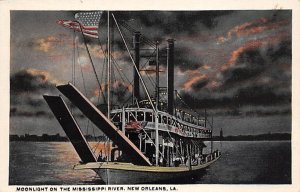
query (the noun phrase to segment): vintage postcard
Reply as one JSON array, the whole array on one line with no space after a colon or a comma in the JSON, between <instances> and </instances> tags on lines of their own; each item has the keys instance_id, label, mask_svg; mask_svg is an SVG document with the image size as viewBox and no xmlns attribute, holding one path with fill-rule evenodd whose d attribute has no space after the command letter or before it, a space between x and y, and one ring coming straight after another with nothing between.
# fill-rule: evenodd
<instances>
[{"instance_id":1,"label":"vintage postcard","mask_svg":"<svg viewBox=\"0 0 300 192\"><path fill-rule=\"evenodd\" d=\"M225 4L220 1L205 2L189 0L185 2L159 2L134 1L126 2L83 1L69 2L49 1L45 3L33 1L0 1L2 14L1 44L3 80L1 129L1 181L0 192L13 191L180 191L190 190L237 191L241 190L252 191L299 191L299 125L297 103L299 49L299 1L255 1L251 4L243 1L229 1Z\"/></svg>"}]
</instances>

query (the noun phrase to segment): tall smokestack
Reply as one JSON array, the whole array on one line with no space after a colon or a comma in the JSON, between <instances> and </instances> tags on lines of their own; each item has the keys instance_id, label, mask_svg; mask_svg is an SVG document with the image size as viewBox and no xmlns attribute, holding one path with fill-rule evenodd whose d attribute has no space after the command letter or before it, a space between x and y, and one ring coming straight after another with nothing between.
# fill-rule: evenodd
<instances>
[{"instance_id":1,"label":"tall smokestack","mask_svg":"<svg viewBox=\"0 0 300 192\"><path fill-rule=\"evenodd\" d=\"M140 57L140 39L141 33L137 31L137 32L134 33L134 46L135 56L134 60L136 65L137 70L139 71ZM138 101L140 100L139 83L139 77L137 72L134 68L134 93L133 91L134 96Z\"/></svg>"},{"instance_id":2,"label":"tall smokestack","mask_svg":"<svg viewBox=\"0 0 300 192\"><path fill-rule=\"evenodd\" d=\"M168 113L172 115L173 115L174 105L174 39L168 39L167 58L168 77L167 81L168 85L167 84L168 90Z\"/></svg>"}]
</instances>

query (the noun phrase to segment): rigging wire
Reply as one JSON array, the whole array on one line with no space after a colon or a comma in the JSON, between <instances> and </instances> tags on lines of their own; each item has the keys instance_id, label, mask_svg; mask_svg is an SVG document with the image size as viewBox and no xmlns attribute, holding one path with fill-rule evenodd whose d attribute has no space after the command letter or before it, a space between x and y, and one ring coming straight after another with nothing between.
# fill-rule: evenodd
<instances>
[{"instance_id":1,"label":"rigging wire","mask_svg":"<svg viewBox=\"0 0 300 192\"><path fill-rule=\"evenodd\" d=\"M87 95L87 91L86 87L85 80L82 67L81 63L79 63L81 74L82 79L83 83L83 84L85 95ZM77 56L80 60L80 55L78 45L77 47L77 43L76 46Z\"/></svg>"},{"instance_id":2,"label":"rigging wire","mask_svg":"<svg viewBox=\"0 0 300 192\"><path fill-rule=\"evenodd\" d=\"M150 40L144 36L142 35L141 37L142 41L146 42L146 43L154 48L155 48L155 43L154 43ZM126 29L132 33L136 31L136 30L123 21L121 25ZM107 59L107 52L105 52L101 43L100 39L98 39L98 42L100 46L100 48L105 58L106 61ZM120 68L116 61L114 57L112 57L113 64L114 63L117 67L115 68L117 68L120 75L121 78L122 71L121 73L119 69ZM146 73L147 77L148 75L149 81L153 84L151 85L155 87L155 85L154 80ZM133 85L133 81L130 81L124 74L124 76L130 85ZM145 64L141 67L143 68L145 67L148 62L149 62L150 58L144 63ZM154 54L156 50L155 49L151 55L153 55ZM129 99L131 97L130 95ZM128 101L129 100L125 101L128 102ZM103 73L104 69L102 72Z\"/></svg>"},{"instance_id":3,"label":"rigging wire","mask_svg":"<svg viewBox=\"0 0 300 192\"><path fill-rule=\"evenodd\" d=\"M79 63L81 74L83 84L84 90L85 95L87 96L87 92L85 80L82 67L81 63ZM76 45L76 49L77 57L80 58L79 48L77 42L76 44L76 40L75 42L74 49ZM86 135L88 135L90 121L91 120L87 119L86 128Z\"/></svg>"},{"instance_id":4,"label":"rigging wire","mask_svg":"<svg viewBox=\"0 0 300 192\"><path fill-rule=\"evenodd\" d=\"M118 73L120 77L123 82L127 82L124 80L126 79L128 83L132 86L133 86L133 80L131 81L127 78L125 74L120 70L121 68L118 64L114 58L115 57L112 57L113 65L117 70ZM154 88L155 86L153 80L146 72L147 77L148 77L150 82L152 82ZM146 65L149 61L149 60L145 62L142 67L145 67ZM129 87L124 87L122 91L124 91ZM125 105L123 104L128 102L128 100L127 100L121 105ZM130 100L131 96L131 94L129 97ZM124 75L125 79L123 77Z\"/></svg>"},{"instance_id":5,"label":"rigging wire","mask_svg":"<svg viewBox=\"0 0 300 192\"><path fill-rule=\"evenodd\" d=\"M121 75L122 73L115 64L117 63L113 62L113 67L115 67L116 68L118 73L119 73L120 77L123 82L126 82ZM125 86L125 84L123 89L121 89L121 93L122 92L126 91L129 87L131 85L132 87L133 85L129 82L130 85L129 86ZM131 95L130 93L129 98L131 98L132 94ZM124 103L121 104L124 105ZM113 69L112 71L114 71Z\"/></svg>"},{"instance_id":6,"label":"rigging wire","mask_svg":"<svg viewBox=\"0 0 300 192\"><path fill-rule=\"evenodd\" d=\"M118 24L114 15L113 13L112 15L115 22L121 37L124 42L126 48L133 63L135 70L138 72L138 71L133 58L132 59L132 55L131 55L127 44L125 40L123 35L122 34ZM144 89L145 89L146 93L152 108L155 113L156 111L156 110L154 106L150 96L147 88L140 74L138 73L138 75L140 79Z\"/></svg>"},{"instance_id":7,"label":"rigging wire","mask_svg":"<svg viewBox=\"0 0 300 192\"><path fill-rule=\"evenodd\" d=\"M149 80L149 81L153 87L154 89L155 87L156 86L154 81L151 77L146 71L145 73L146 75Z\"/></svg>"},{"instance_id":8,"label":"rigging wire","mask_svg":"<svg viewBox=\"0 0 300 192\"><path fill-rule=\"evenodd\" d=\"M115 57L112 57L113 63L117 69L119 73L121 78L123 79L121 80L125 80L122 78L122 74L123 74L125 78L130 85L133 85L133 81L130 81L122 71L120 70L121 68L118 64L114 58Z\"/></svg>"},{"instance_id":9,"label":"rigging wire","mask_svg":"<svg viewBox=\"0 0 300 192\"><path fill-rule=\"evenodd\" d=\"M124 27L126 29L131 32L136 32L137 30L132 27L127 23L123 20L121 20L120 25ZM141 40L146 43L150 46L154 48L155 48L156 44L152 41L146 37L142 35L141 36Z\"/></svg>"},{"instance_id":10,"label":"rigging wire","mask_svg":"<svg viewBox=\"0 0 300 192\"><path fill-rule=\"evenodd\" d=\"M133 33L137 31L137 30L134 29L130 26L124 21L121 21L120 26L124 27L126 29L130 32ZM154 48L156 48L154 43L142 35L141 36L141 42L144 42ZM145 72L146 76L148 79L150 83L153 86L154 90L156 86L154 81L147 72ZM148 62L150 61L151 57L149 57L145 63L141 68L141 69L145 67ZM153 53L151 54L153 57L156 51L156 49L154 49ZM124 39L125 37L128 41L128 39L125 33L124 35ZM145 94L145 92L147 91L143 90ZM133 84L133 81L132 82Z\"/></svg>"},{"instance_id":11,"label":"rigging wire","mask_svg":"<svg viewBox=\"0 0 300 192\"><path fill-rule=\"evenodd\" d=\"M111 82L114 82L117 86L117 82L113 68L113 65L111 65ZM112 88L111 100L113 103L114 95L114 91ZM111 84L113 85L111 86L116 89L117 88L112 86L114 86L114 84ZM111 105L113 109L113 104L111 104ZM116 97L117 99L117 96Z\"/></svg>"},{"instance_id":12,"label":"rigging wire","mask_svg":"<svg viewBox=\"0 0 300 192\"><path fill-rule=\"evenodd\" d=\"M73 85L75 81L74 73L75 67L75 58L74 60L75 56L75 48L74 44L75 40L75 30L73 30L73 37L72 35L73 39L72 38L73 42L72 40L73 47L72 54L71 69L72 67L71 74L71 81ZM70 111L73 115L73 109L72 105L73 106L71 102L70 105Z\"/></svg>"},{"instance_id":13,"label":"rigging wire","mask_svg":"<svg viewBox=\"0 0 300 192\"><path fill-rule=\"evenodd\" d=\"M104 63L102 71L101 81L103 85L103 87L102 85L103 89L104 93L108 94L107 93L107 83L106 85L107 81L107 73L105 73L108 69L107 62L108 64L108 61L105 57L104 59Z\"/></svg>"},{"instance_id":14,"label":"rigging wire","mask_svg":"<svg viewBox=\"0 0 300 192\"><path fill-rule=\"evenodd\" d=\"M72 55L73 53L72 58L72 82L75 86L75 30L73 30L73 43L72 41L73 46L73 50Z\"/></svg>"},{"instance_id":15,"label":"rigging wire","mask_svg":"<svg viewBox=\"0 0 300 192\"><path fill-rule=\"evenodd\" d=\"M136 30L131 27L124 21L120 23L121 27L123 23L123 27L128 30L132 33L136 32ZM142 35L141 36L141 42L144 42L146 39L146 43L153 47L154 48L156 48L154 43ZM156 49L154 49L154 51L150 54L151 56L149 57L145 63L141 68L141 69L145 67L148 62L149 64L149 62L151 58L152 55L153 57L156 51ZM154 81L146 71L145 73L153 87L155 88L155 86L156 86ZM124 36L125 37L126 37L125 33ZM128 41L128 38L127 39Z\"/></svg>"},{"instance_id":16,"label":"rigging wire","mask_svg":"<svg viewBox=\"0 0 300 192\"><path fill-rule=\"evenodd\" d=\"M120 25L126 29L131 32L134 32L138 30L136 30L123 20L121 20ZM142 35L141 38L142 42L144 42L150 46L154 48L156 44L152 41L146 37ZM192 107L187 104L186 103L182 98L178 92L177 93L178 95L180 100L195 113L199 116L201 115L196 111L192 109ZM207 121L210 126L212 126L212 125L208 119ZM151 82L150 78L147 73L146 73L150 81ZM155 87L155 84L156 83L152 82L154 85Z\"/></svg>"},{"instance_id":17,"label":"rigging wire","mask_svg":"<svg viewBox=\"0 0 300 192\"><path fill-rule=\"evenodd\" d=\"M103 99L104 103L107 103L105 98L104 95L101 85L101 84L98 77L93 61L89 50L87 45L85 36L84 36L81 24L78 21L80 28L80 29L84 42L89 58L90 62L91 62L94 73L99 87L99 93L101 92Z\"/></svg>"},{"instance_id":18,"label":"rigging wire","mask_svg":"<svg viewBox=\"0 0 300 192\"><path fill-rule=\"evenodd\" d=\"M180 95L178 91L176 91L176 93L181 102L187 107L191 109L190 110L199 116L201 116L201 114L198 114L200 113L195 110L183 100L181 95ZM206 122L211 126L209 127L212 127L212 123L209 121L210 120L206 118Z\"/></svg>"},{"instance_id":19,"label":"rigging wire","mask_svg":"<svg viewBox=\"0 0 300 192\"><path fill-rule=\"evenodd\" d=\"M121 78L121 73L122 75L123 73L118 69L120 68L115 59L112 56L112 60L115 65L116 65L118 66L114 66L117 68ZM131 27L128 25L124 24L124 21L123 23L123 27L130 31L131 32L137 31L135 30ZM107 58L107 54L104 50L102 45L99 39L98 40L100 47L100 48L103 53L105 57L106 60ZM152 84L153 87L155 87L155 84L153 79L146 73L147 76L149 80ZM147 42L151 45L156 45L150 41L150 40L143 36L142 39ZM133 85L133 81L134 80L130 81L129 80L126 76L125 74L124 76L130 85ZM149 62L150 58L143 64L142 68L145 67L148 62ZM155 52L155 49L152 54L152 56ZM104 71L103 69L102 73ZM120 79L124 80L123 79L123 78Z\"/></svg>"},{"instance_id":20,"label":"rigging wire","mask_svg":"<svg viewBox=\"0 0 300 192\"><path fill-rule=\"evenodd\" d=\"M182 97L177 90L176 93L181 102L187 107L191 109L191 111L192 111L198 115L200 116L200 115L196 110L192 109L192 107L185 102Z\"/></svg>"},{"instance_id":21,"label":"rigging wire","mask_svg":"<svg viewBox=\"0 0 300 192\"><path fill-rule=\"evenodd\" d=\"M89 57L89 59L91 63L93 70L94 73L99 87L98 102L99 104L100 98L100 91L101 93L103 98L103 102L106 103L106 100L104 96L104 93L101 86L101 81L100 83L99 78L96 71L91 55L87 45L85 36L84 35L82 30L82 26L79 24L81 31L81 32L86 49ZM81 71L83 82L85 93L87 96L87 92L84 79L82 67L80 64L81 70ZM86 131L88 135L89 126L90 122L88 119L87 124L87 126ZM93 136L96 137L95 131L95 127L93 127L92 132L93 132ZM75 76L75 65L74 63L74 68L73 72L74 76ZM98 147L98 143L95 147L94 154L95 152ZM78 55L79 55L78 45L77 47ZM103 73L102 73L101 78L102 80L103 74ZM74 78L74 84L75 82L75 77ZM75 59L74 60L75 62Z\"/></svg>"}]
</instances>

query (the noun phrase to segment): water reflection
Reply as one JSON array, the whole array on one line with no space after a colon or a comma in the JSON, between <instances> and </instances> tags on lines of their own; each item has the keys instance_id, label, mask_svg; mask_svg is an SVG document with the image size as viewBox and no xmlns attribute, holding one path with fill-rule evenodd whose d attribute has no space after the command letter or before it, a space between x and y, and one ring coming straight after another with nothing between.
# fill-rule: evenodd
<instances>
[{"instance_id":1,"label":"water reflection","mask_svg":"<svg viewBox=\"0 0 300 192\"><path fill-rule=\"evenodd\" d=\"M223 142L221 150L222 152L222 157L205 171L200 172L196 175L192 177L187 177L179 180L163 181L164 184L185 184L189 183L216 184L238 184L261 183L271 184L276 183L291 183L291 143L283 141L279 142L274 141L270 142L260 142ZM73 166L79 162L80 160L75 150L69 142L10 142L10 149L9 185L45 185L49 184L56 185L70 185L77 184L82 185L103 184L103 181L98 177L94 171L90 170L74 170ZM104 154L106 146L102 143L98 145L92 142L92 147L99 155L100 151ZM213 145L220 150L221 144L217 142Z\"/></svg>"}]
</instances>

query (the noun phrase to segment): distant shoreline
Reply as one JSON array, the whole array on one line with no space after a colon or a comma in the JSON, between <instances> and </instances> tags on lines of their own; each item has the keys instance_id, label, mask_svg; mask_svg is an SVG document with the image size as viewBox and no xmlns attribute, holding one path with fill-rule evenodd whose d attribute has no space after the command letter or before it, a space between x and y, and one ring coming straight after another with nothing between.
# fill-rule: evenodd
<instances>
[{"instance_id":1,"label":"distant shoreline","mask_svg":"<svg viewBox=\"0 0 300 192\"><path fill-rule=\"evenodd\" d=\"M267 133L269 134L249 135L228 136L221 137L219 136L215 136L211 139L214 141L290 141L291 139L291 134L289 133ZM25 134L26 135L10 135L9 140L10 141L25 141L34 142L69 142L69 139L65 136L60 136L59 134L53 135L43 134L42 136ZM87 141L94 141L96 142L101 141L105 141L107 140L106 136L96 136L96 137L89 135L86 136Z\"/></svg>"},{"instance_id":2,"label":"distant shoreline","mask_svg":"<svg viewBox=\"0 0 300 192\"><path fill-rule=\"evenodd\" d=\"M212 140L215 141L278 141L287 140L291 140L291 134L289 133L266 133L268 134L250 135L246 135L230 136L222 137L218 136L214 136Z\"/></svg>"}]
</instances>

